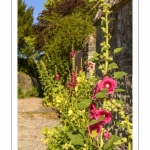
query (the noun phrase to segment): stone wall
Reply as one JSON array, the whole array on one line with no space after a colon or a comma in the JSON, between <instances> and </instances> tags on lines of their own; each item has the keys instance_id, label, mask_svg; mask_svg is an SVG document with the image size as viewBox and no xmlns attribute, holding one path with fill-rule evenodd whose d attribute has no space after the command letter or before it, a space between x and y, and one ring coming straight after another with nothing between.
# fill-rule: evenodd
<instances>
[{"instance_id":1,"label":"stone wall","mask_svg":"<svg viewBox=\"0 0 150 150\"><path fill-rule=\"evenodd\" d=\"M114 6L112 10L113 10L113 12L110 17L115 18L115 19L111 24L110 22L109 29L111 36L112 34L112 38L110 41L111 48L112 52L115 48L122 47L123 47L123 50L119 53L114 56L114 60L118 65L119 66L118 71L123 71L127 73L127 75L117 81L118 85L118 87L122 88L126 90L126 92L119 94L114 95L116 99L120 99L124 101L125 103L125 110L126 114L128 114L132 113L132 1L130 0L121 0L123 1L118 2L117 6ZM100 20L96 20L98 21L93 23L96 27L96 50L99 54L101 49L100 44L104 39L103 34L100 27ZM120 136L125 136L127 135L125 130L117 130L117 126L116 128L115 126L112 132ZM97 67L96 68L96 72L97 76L101 76L101 72L99 71ZM112 116L116 119L119 119L119 117L116 113Z\"/></svg>"},{"instance_id":2,"label":"stone wall","mask_svg":"<svg viewBox=\"0 0 150 150\"><path fill-rule=\"evenodd\" d=\"M89 72L88 63L89 63L88 59L90 59L92 57L96 50L96 36L95 34L92 34L88 35L86 39L85 39L83 43L83 47L82 50L78 51L75 55L74 60L75 60L74 62L75 68L77 71L78 74L79 70L83 69L87 74L87 76L89 76ZM95 65L93 62L93 66Z\"/></svg>"},{"instance_id":3,"label":"stone wall","mask_svg":"<svg viewBox=\"0 0 150 150\"><path fill-rule=\"evenodd\" d=\"M114 61L118 64L119 68L118 70L121 70L127 72L127 74L125 77L118 81L120 87L126 89L126 93L124 94L118 94L117 97L121 98L131 106L132 106L132 1L131 1L121 7L116 7L111 16L112 17L116 19L111 23L109 27L112 38L110 42L111 48L112 50L118 47L123 47L123 50L118 54L114 56ZM96 50L99 54L100 50L100 43L104 40L102 32L99 24L96 25L97 31L96 36L97 34L96 43ZM97 68L97 75L101 75Z\"/></svg>"}]
</instances>

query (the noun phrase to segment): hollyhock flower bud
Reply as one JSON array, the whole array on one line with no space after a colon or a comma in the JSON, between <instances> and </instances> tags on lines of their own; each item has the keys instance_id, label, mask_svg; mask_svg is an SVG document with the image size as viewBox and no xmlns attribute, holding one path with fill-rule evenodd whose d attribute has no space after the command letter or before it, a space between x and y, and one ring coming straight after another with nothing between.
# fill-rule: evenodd
<instances>
[{"instance_id":1,"label":"hollyhock flower bud","mask_svg":"<svg viewBox=\"0 0 150 150\"><path fill-rule=\"evenodd\" d=\"M107 141L110 137L111 136L110 133L109 134L106 130L104 133L105 140L106 139Z\"/></svg>"},{"instance_id":2,"label":"hollyhock flower bud","mask_svg":"<svg viewBox=\"0 0 150 150\"><path fill-rule=\"evenodd\" d=\"M58 81L60 80L60 78L59 74L56 74L55 76L55 80Z\"/></svg>"}]
</instances>

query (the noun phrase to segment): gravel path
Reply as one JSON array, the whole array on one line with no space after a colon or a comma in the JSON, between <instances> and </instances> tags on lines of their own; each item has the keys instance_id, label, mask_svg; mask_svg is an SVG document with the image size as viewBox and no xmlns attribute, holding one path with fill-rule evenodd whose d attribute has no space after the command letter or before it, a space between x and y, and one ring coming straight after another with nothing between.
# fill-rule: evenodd
<instances>
[{"instance_id":1,"label":"gravel path","mask_svg":"<svg viewBox=\"0 0 150 150\"><path fill-rule=\"evenodd\" d=\"M26 99L19 99L18 102L18 150L46 150L46 146L41 140L45 137L41 134L41 130L46 126L51 128L55 126L59 123L58 115L55 109L51 107L52 108L45 108L42 104L42 99L40 98L30 98Z\"/></svg>"}]
</instances>

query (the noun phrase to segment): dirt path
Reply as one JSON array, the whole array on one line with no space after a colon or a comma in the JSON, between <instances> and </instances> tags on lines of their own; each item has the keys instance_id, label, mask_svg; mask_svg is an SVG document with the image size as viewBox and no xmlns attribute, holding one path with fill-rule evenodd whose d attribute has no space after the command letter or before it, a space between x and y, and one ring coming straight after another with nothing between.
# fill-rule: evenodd
<instances>
[{"instance_id":1,"label":"dirt path","mask_svg":"<svg viewBox=\"0 0 150 150\"><path fill-rule=\"evenodd\" d=\"M41 140L45 137L41 134L41 130L46 126L51 128L58 124L59 122L58 115L55 109L51 107L52 108L45 108L42 104L42 99L40 98L30 98L26 99L19 99L18 102L18 150L46 150L46 147Z\"/></svg>"}]
</instances>

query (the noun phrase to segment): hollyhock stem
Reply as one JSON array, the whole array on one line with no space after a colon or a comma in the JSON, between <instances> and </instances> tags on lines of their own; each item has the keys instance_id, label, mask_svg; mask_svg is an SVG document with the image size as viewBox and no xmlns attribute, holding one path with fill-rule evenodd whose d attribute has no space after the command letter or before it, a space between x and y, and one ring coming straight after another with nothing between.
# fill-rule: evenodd
<instances>
[{"instance_id":1,"label":"hollyhock stem","mask_svg":"<svg viewBox=\"0 0 150 150\"><path fill-rule=\"evenodd\" d=\"M101 130L100 137L100 150L102 149L103 145L103 130Z\"/></svg>"},{"instance_id":2,"label":"hollyhock stem","mask_svg":"<svg viewBox=\"0 0 150 150\"><path fill-rule=\"evenodd\" d=\"M108 38L108 13L105 13L106 23L106 46L108 46L108 41L109 43ZM105 65L105 76L107 74L108 68L108 54L109 56L108 52L108 48L107 47L106 52Z\"/></svg>"},{"instance_id":3,"label":"hollyhock stem","mask_svg":"<svg viewBox=\"0 0 150 150\"><path fill-rule=\"evenodd\" d=\"M106 98L104 98L103 105L103 109L105 107L106 103Z\"/></svg>"}]
</instances>

